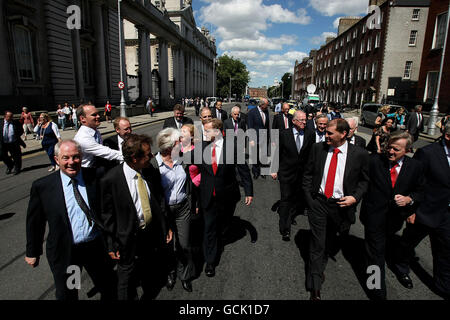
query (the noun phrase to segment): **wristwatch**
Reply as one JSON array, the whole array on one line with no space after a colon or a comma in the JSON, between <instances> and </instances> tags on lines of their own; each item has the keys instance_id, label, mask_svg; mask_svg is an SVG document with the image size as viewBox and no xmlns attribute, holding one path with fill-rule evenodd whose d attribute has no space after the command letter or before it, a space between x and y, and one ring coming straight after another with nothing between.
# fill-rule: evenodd
<instances>
[{"instance_id":1,"label":"wristwatch","mask_svg":"<svg viewBox=\"0 0 450 320\"><path fill-rule=\"evenodd\" d=\"M411 199L411 203L410 201L409 205L413 205L414 203L414 199L410 197Z\"/></svg>"}]
</instances>

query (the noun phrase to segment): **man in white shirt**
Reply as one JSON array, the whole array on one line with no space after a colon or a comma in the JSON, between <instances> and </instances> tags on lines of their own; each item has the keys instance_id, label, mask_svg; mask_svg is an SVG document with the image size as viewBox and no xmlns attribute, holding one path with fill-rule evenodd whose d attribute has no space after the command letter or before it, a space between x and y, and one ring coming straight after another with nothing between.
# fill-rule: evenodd
<instances>
[{"instance_id":1,"label":"man in white shirt","mask_svg":"<svg viewBox=\"0 0 450 320\"><path fill-rule=\"evenodd\" d=\"M96 175L95 170L98 166L95 162L95 156L107 160L112 160L123 161L123 157L121 152L117 150L114 150L102 144L103 142L101 134L97 129L100 124L100 115L94 105L90 104L84 104L77 108L77 117L82 124L74 138L81 146L83 153L82 168L89 168L93 169L91 173Z\"/></svg>"}]
</instances>

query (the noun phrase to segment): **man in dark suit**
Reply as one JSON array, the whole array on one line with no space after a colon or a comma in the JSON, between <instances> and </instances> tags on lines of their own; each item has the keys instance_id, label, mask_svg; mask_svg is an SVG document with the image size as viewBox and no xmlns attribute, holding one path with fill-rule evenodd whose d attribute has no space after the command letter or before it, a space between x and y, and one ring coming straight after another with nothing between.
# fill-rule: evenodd
<instances>
[{"instance_id":1,"label":"man in dark suit","mask_svg":"<svg viewBox=\"0 0 450 320\"><path fill-rule=\"evenodd\" d=\"M386 300L385 262L391 263L396 255L395 240L395 233L401 229L406 219L414 213L422 200L423 196L423 169L420 162L406 156L412 144L412 138L407 132L398 132L391 135L387 144L386 154L371 154L369 168L369 174L370 184L362 202L360 218L364 226L367 261L367 266L376 265L381 269L381 289L371 289L369 298ZM407 288L412 288L412 282L406 274L398 275L400 282Z\"/></svg>"},{"instance_id":2,"label":"man in dark suit","mask_svg":"<svg viewBox=\"0 0 450 320\"><path fill-rule=\"evenodd\" d=\"M434 286L445 298L450 299L450 188L450 123L447 123L444 128L443 140L418 149L413 158L423 163L425 181L424 190L424 198L415 212L408 220L400 241L400 247L397 257L396 267L399 273L406 275L409 273L409 264L414 256L414 248L428 235L430 236L433 259L433 270Z\"/></svg>"},{"instance_id":3,"label":"man in dark suit","mask_svg":"<svg viewBox=\"0 0 450 320\"><path fill-rule=\"evenodd\" d=\"M247 114L243 112L242 113L242 108L240 104L236 102L235 107L239 108L239 119L244 121L244 122L247 127Z\"/></svg>"},{"instance_id":4,"label":"man in dark suit","mask_svg":"<svg viewBox=\"0 0 450 320\"><path fill-rule=\"evenodd\" d=\"M256 131L256 141L251 139L250 140L250 145L252 153L255 154L256 152L257 163L252 165L253 178L256 179L260 176L264 178L266 177L261 175L261 165L259 150L262 149L264 144L269 144L270 136L270 123L268 107L269 103L265 97L260 100L259 107L251 109L248 113L248 117L247 121L248 129L252 129ZM267 130L264 132L259 130Z\"/></svg>"},{"instance_id":5,"label":"man in dark suit","mask_svg":"<svg viewBox=\"0 0 450 320\"><path fill-rule=\"evenodd\" d=\"M326 129L329 121L327 115L325 114L320 114L316 115L315 120L316 125L313 130L313 128L311 128L315 134L315 142L317 143L321 142L325 142L326 134Z\"/></svg>"},{"instance_id":6,"label":"man in dark suit","mask_svg":"<svg viewBox=\"0 0 450 320\"><path fill-rule=\"evenodd\" d=\"M355 134L357 130L358 126L357 120L354 118L350 118L346 119L349 125L350 129L350 131L347 138L349 142L350 143L360 147L364 149L366 148L366 140L363 138Z\"/></svg>"},{"instance_id":7,"label":"man in dark suit","mask_svg":"<svg viewBox=\"0 0 450 320\"><path fill-rule=\"evenodd\" d=\"M163 125L163 129L170 127L177 129L181 129L181 127L185 124L193 124L193 120L185 116L184 117L185 109L181 104L176 104L173 109L174 113L174 117L173 117L166 119Z\"/></svg>"},{"instance_id":8,"label":"man in dark suit","mask_svg":"<svg viewBox=\"0 0 450 320\"><path fill-rule=\"evenodd\" d=\"M26 146L24 142L21 137L24 131L21 124L17 121L13 121L13 114L10 110L5 111L4 120L0 122L0 156L3 161L7 167L6 174L12 173L16 175L20 173L22 165L22 155L21 146L25 148Z\"/></svg>"},{"instance_id":9,"label":"man in dark suit","mask_svg":"<svg viewBox=\"0 0 450 320\"><path fill-rule=\"evenodd\" d=\"M154 276L162 270L158 264L163 263L157 256L166 243L170 242L172 238L172 230L167 230L165 216L159 204L160 197L153 192L154 184L145 169L150 166L151 150L151 138L144 135L130 134L122 145L125 163L110 170L101 181L101 202L102 208L100 218L104 227L104 233L108 251L111 258L118 261L118 299L123 300L136 299L136 285L140 282L145 295L141 298L149 298L147 294L154 285ZM166 276L161 275L161 280L165 283Z\"/></svg>"},{"instance_id":10,"label":"man in dark suit","mask_svg":"<svg viewBox=\"0 0 450 320\"><path fill-rule=\"evenodd\" d=\"M290 241L291 222L294 217L293 210L303 213L305 206L303 196L303 192L301 188L304 168L311 147L314 142L314 137L313 133L309 131L305 131L306 119L306 114L302 111L296 111L293 118L293 127L288 129L280 129L279 138L279 143L275 152L279 153L279 168L277 173L272 173L272 178L280 180L280 187L281 199L278 211L279 213L279 229L283 241Z\"/></svg>"},{"instance_id":11,"label":"man in dark suit","mask_svg":"<svg viewBox=\"0 0 450 320\"><path fill-rule=\"evenodd\" d=\"M414 142L418 140L419 135L420 131L423 131L424 125L424 121L422 113L422 106L420 105L416 105L414 109L409 115L406 125L406 132L407 132L413 136Z\"/></svg>"},{"instance_id":12,"label":"man in dark suit","mask_svg":"<svg viewBox=\"0 0 450 320\"><path fill-rule=\"evenodd\" d=\"M293 124L292 122L293 116L289 112L290 107L289 104L285 103L282 106L281 113L274 115L273 119L272 128L273 129L285 129L292 128Z\"/></svg>"},{"instance_id":13,"label":"man in dark suit","mask_svg":"<svg viewBox=\"0 0 450 320\"><path fill-rule=\"evenodd\" d=\"M343 119L336 119L328 123L326 131L326 142L314 144L310 152L308 163L305 168L303 180L303 188L306 200L310 210L308 217L312 234L310 244L310 256L307 264L306 287L311 293L311 300L321 300L320 291L324 276L328 256L333 256L332 247L340 241L338 234L345 237L348 233L351 225L355 222L355 213L357 205L366 191L369 183L368 172L368 152L347 142L347 135L350 129L347 122Z\"/></svg>"},{"instance_id":14,"label":"man in dark suit","mask_svg":"<svg viewBox=\"0 0 450 320\"><path fill-rule=\"evenodd\" d=\"M128 135L132 133L132 129L131 124L128 118L124 117L116 117L113 122L114 128L117 134L107 138L103 141L103 145L104 145L114 150L118 150L122 153L122 144ZM115 166L120 164L120 161L116 160L112 160L110 161L104 160L102 164L105 168L106 172L107 171Z\"/></svg>"},{"instance_id":15,"label":"man in dark suit","mask_svg":"<svg viewBox=\"0 0 450 320\"><path fill-rule=\"evenodd\" d=\"M215 104L215 109L211 110L212 112L212 117L221 120L222 122L229 118L226 111L222 109L222 101L217 101Z\"/></svg>"},{"instance_id":16,"label":"man in dark suit","mask_svg":"<svg viewBox=\"0 0 450 320\"><path fill-rule=\"evenodd\" d=\"M49 227L46 245L47 259L55 281L56 295L57 300L69 300L78 299L78 288L69 288L68 279L72 272L68 267L75 265L81 268L85 267L96 287L100 291L102 299L113 299L115 295L115 284L112 264L106 252L101 235L101 225L97 221L98 207L95 179L91 179L81 167L82 152L78 143L72 140L65 140L57 144L55 148L55 159L61 170L36 181L32 184L26 222L26 233L27 241L25 262L36 268L43 252L42 248L47 222Z\"/></svg>"},{"instance_id":17,"label":"man in dark suit","mask_svg":"<svg viewBox=\"0 0 450 320\"><path fill-rule=\"evenodd\" d=\"M233 130L234 134L235 132L236 134L238 129L243 129L241 130L246 131L246 125L244 120L239 118L240 113L240 109L236 106L232 108L230 113L231 117L223 121L223 126L226 133L226 130Z\"/></svg>"},{"instance_id":18,"label":"man in dark suit","mask_svg":"<svg viewBox=\"0 0 450 320\"><path fill-rule=\"evenodd\" d=\"M215 274L215 267L219 258L222 245L221 233L223 233L223 229L228 227L236 206L241 197L238 183L236 177L236 170L238 171L245 194L245 203L247 206L251 204L253 197L253 184L251 178L249 169L246 163L238 163L237 158L236 149L232 149L234 154L230 157L229 152L226 147L227 143L222 136L222 121L217 119L207 120L204 126L207 137L211 142L203 141L203 158L201 163L194 163L199 167L201 175L200 190L201 195L200 202L204 215L204 255L206 263L205 272L208 277L213 277ZM205 161L206 158L211 161Z\"/></svg>"}]
</instances>

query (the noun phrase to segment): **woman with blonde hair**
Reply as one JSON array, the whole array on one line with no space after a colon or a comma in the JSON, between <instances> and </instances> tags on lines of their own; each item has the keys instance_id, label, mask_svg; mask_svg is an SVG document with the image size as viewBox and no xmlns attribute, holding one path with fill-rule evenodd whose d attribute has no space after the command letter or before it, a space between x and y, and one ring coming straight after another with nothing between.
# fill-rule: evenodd
<instances>
[{"instance_id":1,"label":"woman with blonde hair","mask_svg":"<svg viewBox=\"0 0 450 320\"><path fill-rule=\"evenodd\" d=\"M388 117L388 114L390 110L390 106L388 105L383 105L379 110L379 112L375 121L375 124L376 128L379 128L384 120Z\"/></svg>"},{"instance_id":2,"label":"woman with blonde hair","mask_svg":"<svg viewBox=\"0 0 450 320\"><path fill-rule=\"evenodd\" d=\"M51 119L47 113L41 113L38 119L38 122L34 130L40 137L42 141L41 143L43 148L47 153L51 163L51 166L48 171L51 172L59 169L54 158L54 148L57 143L61 141L61 137L59 132L58 127L55 123L51 121Z\"/></svg>"}]
</instances>

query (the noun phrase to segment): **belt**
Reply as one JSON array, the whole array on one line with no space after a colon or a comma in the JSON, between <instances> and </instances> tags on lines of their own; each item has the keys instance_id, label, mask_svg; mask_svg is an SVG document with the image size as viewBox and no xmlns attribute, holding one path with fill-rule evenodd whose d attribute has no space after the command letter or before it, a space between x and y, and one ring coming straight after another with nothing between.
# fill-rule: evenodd
<instances>
[{"instance_id":1,"label":"belt","mask_svg":"<svg viewBox=\"0 0 450 320\"><path fill-rule=\"evenodd\" d=\"M317 193L312 197L315 199L319 199L325 202L332 204L338 204L336 203L340 201L340 199L332 198L328 198L324 195L319 193Z\"/></svg>"},{"instance_id":2,"label":"belt","mask_svg":"<svg viewBox=\"0 0 450 320\"><path fill-rule=\"evenodd\" d=\"M188 197L185 197L185 199L178 203L177 204L169 205L170 208L176 208L181 207L188 201Z\"/></svg>"}]
</instances>

